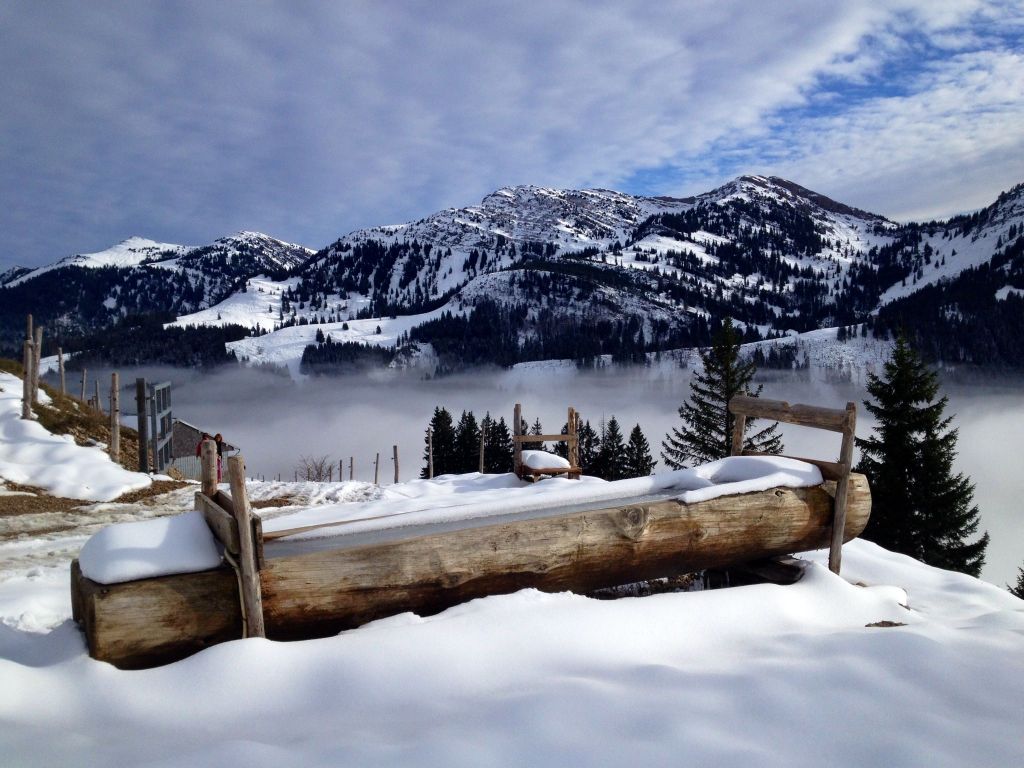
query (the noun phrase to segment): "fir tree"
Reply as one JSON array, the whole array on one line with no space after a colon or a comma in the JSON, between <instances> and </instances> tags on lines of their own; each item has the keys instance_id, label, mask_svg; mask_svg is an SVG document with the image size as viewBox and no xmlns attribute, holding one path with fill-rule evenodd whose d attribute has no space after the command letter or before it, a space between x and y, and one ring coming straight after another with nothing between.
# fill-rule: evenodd
<instances>
[{"instance_id":1,"label":"fir tree","mask_svg":"<svg viewBox=\"0 0 1024 768\"><path fill-rule=\"evenodd\" d=\"M678 412L683 423L680 428L673 428L662 443L662 456L667 466L673 469L684 468L688 463L701 464L729 456L735 418L728 410L728 404L733 396L742 394L757 397L762 389L759 385L755 390L749 387L757 367L754 362L740 360L740 334L733 326L731 319L727 318L714 338L712 347L699 351L704 369L693 376L690 401L683 403ZM773 424L745 438L744 449L773 454L782 452L782 443L777 424ZM751 430L754 420L747 419L745 434Z\"/></svg>"},{"instance_id":2,"label":"fir tree","mask_svg":"<svg viewBox=\"0 0 1024 768\"><path fill-rule=\"evenodd\" d=\"M525 428L525 419L523 423L523 434L538 435L544 434L541 422L538 416L528 431ZM544 442L525 442L521 445L523 450L544 450Z\"/></svg>"},{"instance_id":3,"label":"fir tree","mask_svg":"<svg viewBox=\"0 0 1024 768\"><path fill-rule=\"evenodd\" d=\"M455 454L455 432L451 415L446 409L438 406L435 410L429 426L432 434L425 435L424 466L420 476L426 479L429 475L429 442L432 438L433 452L434 476L455 472L454 466Z\"/></svg>"},{"instance_id":4,"label":"fir tree","mask_svg":"<svg viewBox=\"0 0 1024 768\"><path fill-rule=\"evenodd\" d=\"M624 460L625 478L649 476L657 462L653 460L650 450L650 446L638 423L632 430L624 454Z\"/></svg>"},{"instance_id":5,"label":"fir tree","mask_svg":"<svg viewBox=\"0 0 1024 768\"><path fill-rule=\"evenodd\" d=\"M513 465L513 445L510 431L502 416L496 423L492 421L488 428L485 437L485 471L489 473L507 473L512 471Z\"/></svg>"},{"instance_id":6,"label":"fir tree","mask_svg":"<svg viewBox=\"0 0 1024 768\"><path fill-rule=\"evenodd\" d=\"M479 457L480 431L475 416L471 411L463 411L455 431L455 456L453 472L464 473L479 471Z\"/></svg>"},{"instance_id":7,"label":"fir tree","mask_svg":"<svg viewBox=\"0 0 1024 768\"><path fill-rule=\"evenodd\" d=\"M936 398L939 387L937 377L900 336L885 367L883 379L869 374L868 392L874 400L865 402L866 409L878 420L872 437L856 440L863 456L856 470L867 475L872 491L872 512L863 537L891 550L903 553L929 564L978 576L989 540L987 532L974 542L967 541L978 532L978 508L973 503L974 486L966 477L953 471L958 431L949 427L953 417L943 418L947 397Z\"/></svg>"},{"instance_id":8,"label":"fir tree","mask_svg":"<svg viewBox=\"0 0 1024 768\"><path fill-rule=\"evenodd\" d=\"M1024 599L1024 567L1018 568L1018 577L1016 585L1011 588L1008 584L1007 587L1012 594L1019 598Z\"/></svg>"},{"instance_id":9,"label":"fir tree","mask_svg":"<svg viewBox=\"0 0 1024 768\"><path fill-rule=\"evenodd\" d=\"M583 474L592 475L599 448L599 440L597 434L588 421L577 427L578 448L579 466Z\"/></svg>"},{"instance_id":10,"label":"fir tree","mask_svg":"<svg viewBox=\"0 0 1024 768\"><path fill-rule=\"evenodd\" d=\"M624 462L625 447L621 429L616 419L613 415L607 422L601 422L597 454L591 466L591 474L609 481L622 479L626 476Z\"/></svg>"}]
</instances>

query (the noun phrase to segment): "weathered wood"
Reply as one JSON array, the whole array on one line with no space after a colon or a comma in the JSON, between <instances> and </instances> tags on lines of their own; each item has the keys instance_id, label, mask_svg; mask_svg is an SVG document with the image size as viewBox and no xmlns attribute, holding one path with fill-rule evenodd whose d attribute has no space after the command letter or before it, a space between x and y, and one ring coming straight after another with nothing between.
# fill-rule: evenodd
<instances>
[{"instance_id":1,"label":"weathered wood","mask_svg":"<svg viewBox=\"0 0 1024 768\"><path fill-rule=\"evenodd\" d=\"M23 379L22 408L21 419L30 420L34 418L32 407L32 394L30 370L33 365L33 343L27 340L24 342L23 359L23 366L24 372Z\"/></svg>"},{"instance_id":2,"label":"weathered wood","mask_svg":"<svg viewBox=\"0 0 1024 768\"><path fill-rule=\"evenodd\" d=\"M217 492L218 479L217 464L218 459L216 442L212 439L202 440L200 451L201 465L201 492L206 496L212 498Z\"/></svg>"},{"instance_id":3,"label":"weathered wood","mask_svg":"<svg viewBox=\"0 0 1024 768\"><path fill-rule=\"evenodd\" d=\"M399 463L398 446L393 444L394 479L394 483L399 483Z\"/></svg>"},{"instance_id":4,"label":"weathered wood","mask_svg":"<svg viewBox=\"0 0 1024 768\"><path fill-rule=\"evenodd\" d=\"M849 401L846 408L847 415L840 455L840 464L847 470L837 483L836 498L834 508L834 518L829 557L829 568L835 573L839 574L841 566L841 552L848 502L850 470L852 464L856 419L856 404Z\"/></svg>"},{"instance_id":5,"label":"weathered wood","mask_svg":"<svg viewBox=\"0 0 1024 768\"><path fill-rule=\"evenodd\" d=\"M379 451L375 454L374 471L374 484L379 486L379 472L380 456Z\"/></svg>"},{"instance_id":6,"label":"weathered wood","mask_svg":"<svg viewBox=\"0 0 1024 768\"><path fill-rule=\"evenodd\" d=\"M265 567L258 573L267 634L273 638L288 639L324 636L405 610L427 615L468 599L531 587L549 591L571 590L583 593L610 586L713 568L828 546L832 529L835 483L730 496L692 504L671 500L629 504L420 535L366 545L312 548L308 553L274 556L275 545L294 551L295 543L268 545ZM167 661L221 639L238 636L237 583L232 573L223 570L106 586L77 584L80 619L93 647L119 667ZM870 493L865 477L854 473L850 479L844 540L852 539L864 529L870 512ZM208 615L215 610L226 611L230 621ZM107 590L104 601L96 600L95 589Z\"/></svg>"},{"instance_id":7,"label":"weathered wood","mask_svg":"<svg viewBox=\"0 0 1024 768\"><path fill-rule=\"evenodd\" d=\"M88 401L87 394L87 369L83 367L82 371L81 384L81 399L84 403Z\"/></svg>"},{"instance_id":8,"label":"weathered wood","mask_svg":"<svg viewBox=\"0 0 1024 768\"><path fill-rule=\"evenodd\" d=\"M428 452L428 479L433 479L434 475L433 444L433 438L432 429L428 428L427 432Z\"/></svg>"},{"instance_id":9,"label":"weathered wood","mask_svg":"<svg viewBox=\"0 0 1024 768\"><path fill-rule=\"evenodd\" d=\"M38 395L40 375L40 371L43 343L42 345L44 328L42 325L37 325L34 330L34 349L33 364L31 369L32 383L32 400L33 404L38 402Z\"/></svg>"},{"instance_id":10,"label":"weathered wood","mask_svg":"<svg viewBox=\"0 0 1024 768\"><path fill-rule=\"evenodd\" d=\"M230 554L237 557L240 553L240 542L237 522L231 513L202 492L196 492L195 497L195 509L203 513L205 519L212 533Z\"/></svg>"},{"instance_id":11,"label":"weathered wood","mask_svg":"<svg viewBox=\"0 0 1024 768\"><path fill-rule=\"evenodd\" d=\"M835 409L803 404L791 404L787 402L739 395L732 398L729 404L729 410L736 416L742 415L749 418L765 418L798 425L819 428L842 433L847 427L848 411L844 409Z\"/></svg>"},{"instance_id":12,"label":"weathered wood","mask_svg":"<svg viewBox=\"0 0 1024 768\"><path fill-rule=\"evenodd\" d=\"M144 473L149 471L148 452L148 427L149 421L146 417L146 406L147 402L146 389L146 382L144 378L136 378L136 394L137 424L139 451L139 471Z\"/></svg>"},{"instance_id":13,"label":"weathered wood","mask_svg":"<svg viewBox=\"0 0 1024 768\"><path fill-rule=\"evenodd\" d=\"M522 412L522 408L520 403L514 404L513 427L513 470L516 475L521 477L522 463L522 447L521 443L517 438L521 436Z\"/></svg>"},{"instance_id":14,"label":"weathered wood","mask_svg":"<svg viewBox=\"0 0 1024 768\"><path fill-rule=\"evenodd\" d=\"M520 474L537 476L555 474L565 474L574 475L582 472L581 467L557 467L536 469L524 466Z\"/></svg>"},{"instance_id":15,"label":"weathered wood","mask_svg":"<svg viewBox=\"0 0 1024 768\"><path fill-rule=\"evenodd\" d=\"M111 375L110 406L110 424L111 440L109 449L111 458L116 462L120 463L120 418L119 395L119 374L114 371Z\"/></svg>"},{"instance_id":16,"label":"weathered wood","mask_svg":"<svg viewBox=\"0 0 1024 768\"><path fill-rule=\"evenodd\" d=\"M732 436L731 451L731 456L739 456L744 453L743 448L746 425L746 415L741 413L734 416L734 427Z\"/></svg>"},{"instance_id":17,"label":"weathered wood","mask_svg":"<svg viewBox=\"0 0 1024 768\"><path fill-rule=\"evenodd\" d=\"M102 409L100 393L100 383L97 377L94 381L94 395L95 409L102 414L103 410Z\"/></svg>"},{"instance_id":18,"label":"weathered wood","mask_svg":"<svg viewBox=\"0 0 1024 768\"><path fill-rule=\"evenodd\" d=\"M350 481L354 479L354 457L350 456L349 463L349 477ZM431 467L432 469L432 464Z\"/></svg>"},{"instance_id":19,"label":"weathered wood","mask_svg":"<svg viewBox=\"0 0 1024 768\"><path fill-rule=\"evenodd\" d=\"M479 452L478 471L480 474L484 474L485 464L485 451L486 429L486 424L481 424L479 446Z\"/></svg>"},{"instance_id":20,"label":"weathered wood","mask_svg":"<svg viewBox=\"0 0 1024 768\"><path fill-rule=\"evenodd\" d=\"M62 348L59 346L57 351L58 357L58 368L60 391L62 395L66 395L66 381L64 357Z\"/></svg>"},{"instance_id":21,"label":"weathered wood","mask_svg":"<svg viewBox=\"0 0 1024 768\"><path fill-rule=\"evenodd\" d=\"M577 425L578 425L578 415L575 409L569 406L567 416L567 432L570 438L567 444L567 458L571 467L579 467L579 451ZM569 474L569 479L580 479L581 474L580 470Z\"/></svg>"},{"instance_id":22,"label":"weathered wood","mask_svg":"<svg viewBox=\"0 0 1024 768\"><path fill-rule=\"evenodd\" d=\"M564 442L568 443L576 441L576 437L564 434L551 435L547 434L538 435L528 434L514 436L513 440L520 443L545 442Z\"/></svg>"},{"instance_id":23,"label":"weathered wood","mask_svg":"<svg viewBox=\"0 0 1024 768\"><path fill-rule=\"evenodd\" d=\"M235 518L239 534L239 552L238 563L240 571L240 584L245 615L246 635L250 637L266 637L265 631L258 560L254 538L254 530L250 506L245 487L245 466L243 456L238 455L228 458L229 478Z\"/></svg>"},{"instance_id":24,"label":"weathered wood","mask_svg":"<svg viewBox=\"0 0 1024 768\"><path fill-rule=\"evenodd\" d=\"M90 656L125 669L145 668L183 658L211 645L241 637L242 624L235 573L229 568L107 585L98 584L82 576L76 560L72 567L73 606L77 605L78 619L84 632Z\"/></svg>"}]
</instances>

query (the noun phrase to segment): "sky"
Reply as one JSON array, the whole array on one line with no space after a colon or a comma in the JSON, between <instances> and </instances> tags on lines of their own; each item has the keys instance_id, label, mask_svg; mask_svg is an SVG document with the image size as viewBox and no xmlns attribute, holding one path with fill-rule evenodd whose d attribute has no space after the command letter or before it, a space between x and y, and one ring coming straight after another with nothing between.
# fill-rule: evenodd
<instances>
[{"instance_id":1,"label":"sky","mask_svg":"<svg viewBox=\"0 0 1024 768\"><path fill-rule=\"evenodd\" d=\"M44 264L74 253L101 250L130 236L200 245L239 230L255 230L318 249L355 228L414 220L446 207L470 205L501 186L606 187L637 194L697 195L744 173L778 174L840 201L900 220L928 220L982 207L1024 179L1024 4L1019 0L791 0L785 3L708 0L644 2L553 0L511 2L137 2L5 0L0 9L0 267Z\"/></svg>"}]
</instances>

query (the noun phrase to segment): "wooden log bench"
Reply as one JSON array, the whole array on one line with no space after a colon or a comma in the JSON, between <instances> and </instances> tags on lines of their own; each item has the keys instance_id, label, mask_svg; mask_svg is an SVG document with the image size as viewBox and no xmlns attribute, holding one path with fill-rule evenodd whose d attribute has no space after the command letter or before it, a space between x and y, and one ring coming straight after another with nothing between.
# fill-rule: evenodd
<instances>
[{"instance_id":1,"label":"wooden log bench","mask_svg":"<svg viewBox=\"0 0 1024 768\"><path fill-rule=\"evenodd\" d=\"M203 572L159 577L116 584L98 584L85 577L75 561L71 570L73 614L85 633L90 655L123 668L143 668L179 659L215 643L249 635L283 640L321 637L406 611L429 615L474 598L531 588L585 593L622 584L753 562L850 541L863 531L870 515L871 497L866 477L849 471L849 462L810 461L820 466L825 482L813 487L777 488L686 503L674 492L523 513L312 539L264 535L257 519L249 519L241 456L229 460L232 497L217 491L215 480L205 481L196 503L234 564ZM747 414L761 412L742 400L734 405ZM211 472L216 460L204 451Z\"/></svg>"}]
</instances>

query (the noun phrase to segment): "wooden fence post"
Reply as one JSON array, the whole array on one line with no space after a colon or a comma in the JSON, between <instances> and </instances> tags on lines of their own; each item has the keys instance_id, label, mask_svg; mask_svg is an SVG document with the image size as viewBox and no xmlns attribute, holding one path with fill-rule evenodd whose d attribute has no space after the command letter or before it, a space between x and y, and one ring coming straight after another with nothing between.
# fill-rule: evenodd
<instances>
[{"instance_id":1,"label":"wooden fence post","mask_svg":"<svg viewBox=\"0 0 1024 768\"><path fill-rule=\"evenodd\" d=\"M110 424L111 438L109 451L111 457L114 461L119 463L120 459L120 422L119 395L119 373L113 372L111 376L110 407Z\"/></svg>"},{"instance_id":2,"label":"wooden fence post","mask_svg":"<svg viewBox=\"0 0 1024 768\"><path fill-rule=\"evenodd\" d=\"M746 414L741 413L734 415L734 426L732 435L731 452L731 456L742 456L743 452L744 436L746 428Z\"/></svg>"},{"instance_id":3,"label":"wooden fence post","mask_svg":"<svg viewBox=\"0 0 1024 768\"><path fill-rule=\"evenodd\" d=\"M479 456L479 466L478 471L481 475L484 473L485 463L485 449L486 429L486 425L482 423L480 431Z\"/></svg>"},{"instance_id":4,"label":"wooden fence post","mask_svg":"<svg viewBox=\"0 0 1024 768\"><path fill-rule=\"evenodd\" d=\"M32 400L33 404L38 402L38 395L40 372L43 331L43 326L37 325L34 331L34 357L32 369Z\"/></svg>"},{"instance_id":5,"label":"wooden fence post","mask_svg":"<svg viewBox=\"0 0 1024 768\"><path fill-rule=\"evenodd\" d=\"M432 428L428 428L427 432L428 448L428 479L433 479L434 475L433 439Z\"/></svg>"},{"instance_id":6,"label":"wooden fence post","mask_svg":"<svg viewBox=\"0 0 1024 768\"><path fill-rule=\"evenodd\" d=\"M148 457L148 421L146 411L146 382L144 378L136 378L136 395L139 465L139 472L147 473L149 468Z\"/></svg>"},{"instance_id":7,"label":"wooden fence post","mask_svg":"<svg viewBox=\"0 0 1024 768\"><path fill-rule=\"evenodd\" d=\"M217 466L216 468L217 457L216 442L210 438L202 442L201 447L201 492L208 497L213 498L217 491Z\"/></svg>"},{"instance_id":8,"label":"wooden fence post","mask_svg":"<svg viewBox=\"0 0 1024 768\"><path fill-rule=\"evenodd\" d=\"M60 389L62 395L66 395L66 389L65 366L62 348L58 346L58 366Z\"/></svg>"},{"instance_id":9,"label":"wooden fence post","mask_svg":"<svg viewBox=\"0 0 1024 768\"><path fill-rule=\"evenodd\" d=\"M100 386L98 378L94 380L94 393L95 407L98 412L102 414L103 413L101 397L100 396Z\"/></svg>"},{"instance_id":10,"label":"wooden fence post","mask_svg":"<svg viewBox=\"0 0 1024 768\"><path fill-rule=\"evenodd\" d=\"M568 409L567 428L568 438L567 453L567 457L571 467L579 468L578 423L578 415L575 409L571 405ZM573 472L568 475L568 479L580 479L581 472Z\"/></svg>"},{"instance_id":11,"label":"wooden fence post","mask_svg":"<svg viewBox=\"0 0 1024 768\"><path fill-rule=\"evenodd\" d=\"M87 369L83 367L82 371L81 388L81 400L86 403L87 399Z\"/></svg>"},{"instance_id":12,"label":"wooden fence post","mask_svg":"<svg viewBox=\"0 0 1024 768\"><path fill-rule=\"evenodd\" d=\"M520 441L514 439L514 452L513 456L514 462L514 473L520 476L522 465L522 445ZM513 424L513 437L521 435L521 417L522 411L521 404L516 403L514 407Z\"/></svg>"},{"instance_id":13,"label":"wooden fence post","mask_svg":"<svg viewBox=\"0 0 1024 768\"><path fill-rule=\"evenodd\" d=\"M399 463L398 446L393 444L394 477L394 482L395 484L399 483Z\"/></svg>"},{"instance_id":14,"label":"wooden fence post","mask_svg":"<svg viewBox=\"0 0 1024 768\"><path fill-rule=\"evenodd\" d=\"M846 421L843 431L843 437L840 456L840 463L843 473L841 478L837 481L834 516L829 556L829 569L838 575L841 567L841 549L844 535L849 482L855 438L856 414L856 403L848 402L846 408Z\"/></svg>"},{"instance_id":15,"label":"wooden fence post","mask_svg":"<svg viewBox=\"0 0 1024 768\"><path fill-rule=\"evenodd\" d=\"M342 482L344 477L344 460L339 458L339 482Z\"/></svg>"},{"instance_id":16,"label":"wooden fence post","mask_svg":"<svg viewBox=\"0 0 1024 768\"><path fill-rule=\"evenodd\" d=\"M228 458L228 470L234 516L237 523L240 544L239 565L241 576L242 599L245 611L246 637L266 637L262 605L261 587L256 559L256 544L254 539L251 510L245 486L245 464L241 454Z\"/></svg>"},{"instance_id":17,"label":"wooden fence post","mask_svg":"<svg viewBox=\"0 0 1024 768\"><path fill-rule=\"evenodd\" d=\"M24 341L23 364L24 369L23 386L22 419L29 420L33 419L32 403L31 372L33 364L33 342L29 340Z\"/></svg>"},{"instance_id":18,"label":"wooden fence post","mask_svg":"<svg viewBox=\"0 0 1024 768\"><path fill-rule=\"evenodd\" d=\"M376 455L374 467L375 467L374 472L374 484L379 486L379 452L377 452Z\"/></svg>"}]
</instances>

